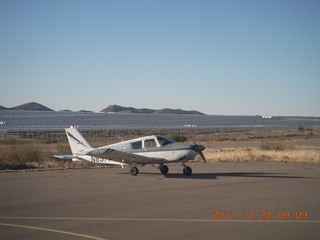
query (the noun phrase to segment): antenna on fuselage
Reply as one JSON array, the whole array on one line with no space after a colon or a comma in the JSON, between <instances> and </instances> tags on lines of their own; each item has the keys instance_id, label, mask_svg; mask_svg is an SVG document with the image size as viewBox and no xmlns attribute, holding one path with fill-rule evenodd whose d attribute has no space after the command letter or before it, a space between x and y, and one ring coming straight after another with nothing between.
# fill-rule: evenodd
<instances>
[{"instance_id":1,"label":"antenna on fuselage","mask_svg":"<svg viewBox=\"0 0 320 240\"><path fill-rule=\"evenodd\" d=\"M124 142L126 140L119 135L117 134L115 135L117 139L118 138L121 142Z\"/></svg>"}]
</instances>

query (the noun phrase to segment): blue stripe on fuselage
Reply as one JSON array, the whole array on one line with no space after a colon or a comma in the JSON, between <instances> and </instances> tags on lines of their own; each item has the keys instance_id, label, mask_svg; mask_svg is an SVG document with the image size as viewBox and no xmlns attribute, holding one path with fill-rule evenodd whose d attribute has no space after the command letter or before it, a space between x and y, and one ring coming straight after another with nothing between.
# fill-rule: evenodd
<instances>
[{"instance_id":1,"label":"blue stripe on fuselage","mask_svg":"<svg viewBox=\"0 0 320 240\"><path fill-rule=\"evenodd\" d=\"M189 150L193 150L191 149L186 147L184 148L162 148L156 147L158 148L146 148L138 149L129 151L125 151L128 153L137 154L137 153L156 152L161 152L174 151Z\"/></svg>"}]
</instances>

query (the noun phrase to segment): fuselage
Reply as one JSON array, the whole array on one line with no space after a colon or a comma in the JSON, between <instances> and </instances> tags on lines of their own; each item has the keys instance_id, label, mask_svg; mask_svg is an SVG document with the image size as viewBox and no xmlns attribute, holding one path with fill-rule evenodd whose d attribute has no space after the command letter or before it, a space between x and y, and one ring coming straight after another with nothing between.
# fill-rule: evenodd
<instances>
[{"instance_id":1,"label":"fuselage","mask_svg":"<svg viewBox=\"0 0 320 240\"><path fill-rule=\"evenodd\" d=\"M150 158L157 159L160 161L165 162L186 161L194 158L198 153L194 151L191 144L183 143L178 143L165 137L156 135L139 138L101 147L100 149L107 149L109 148L133 154L144 156Z\"/></svg>"}]
</instances>

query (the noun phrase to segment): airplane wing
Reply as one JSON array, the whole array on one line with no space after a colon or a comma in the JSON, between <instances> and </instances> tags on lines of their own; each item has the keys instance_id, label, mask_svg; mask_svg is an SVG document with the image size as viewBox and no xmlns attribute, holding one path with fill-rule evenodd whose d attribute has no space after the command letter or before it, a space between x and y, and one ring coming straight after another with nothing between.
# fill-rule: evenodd
<instances>
[{"instance_id":1,"label":"airplane wing","mask_svg":"<svg viewBox=\"0 0 320 240\"><path fill-rule=\"evenodd\" d=\"M87 153L87 155L111 160L123 163L130 164L149 164L160 163L165 162L165 160L160 158L150 158L136 154L121 151L109 148L105 148L107 149L95 149Z\"/></svg>"}]
</instances>

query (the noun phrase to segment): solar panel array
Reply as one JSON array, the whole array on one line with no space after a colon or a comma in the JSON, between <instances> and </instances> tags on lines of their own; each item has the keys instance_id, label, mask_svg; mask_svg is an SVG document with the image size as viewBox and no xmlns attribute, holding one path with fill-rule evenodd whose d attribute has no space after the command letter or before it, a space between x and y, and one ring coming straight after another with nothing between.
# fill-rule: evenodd
<instances>
[{"instance_id":1,"label":"solar panel array","mask_svg":"<svg viewBox=\"0 0 320 240\"><path fill-rule=\"evenodd\" d=\"M14 111L0 111L0 121L4 124L0 124L0 131L12 132L27 131L60 131L72 125L81 126L81 129L88 130L123 129L158 129L201 128L243 128L280 127L313 126L320 126L320 119L299 119L273 118L269 119L258 116L229 116L181 114L183 115L167 114L168 115L153 114L118 114L72 112L60 112Z\"/></svg>"}]
</instances>

